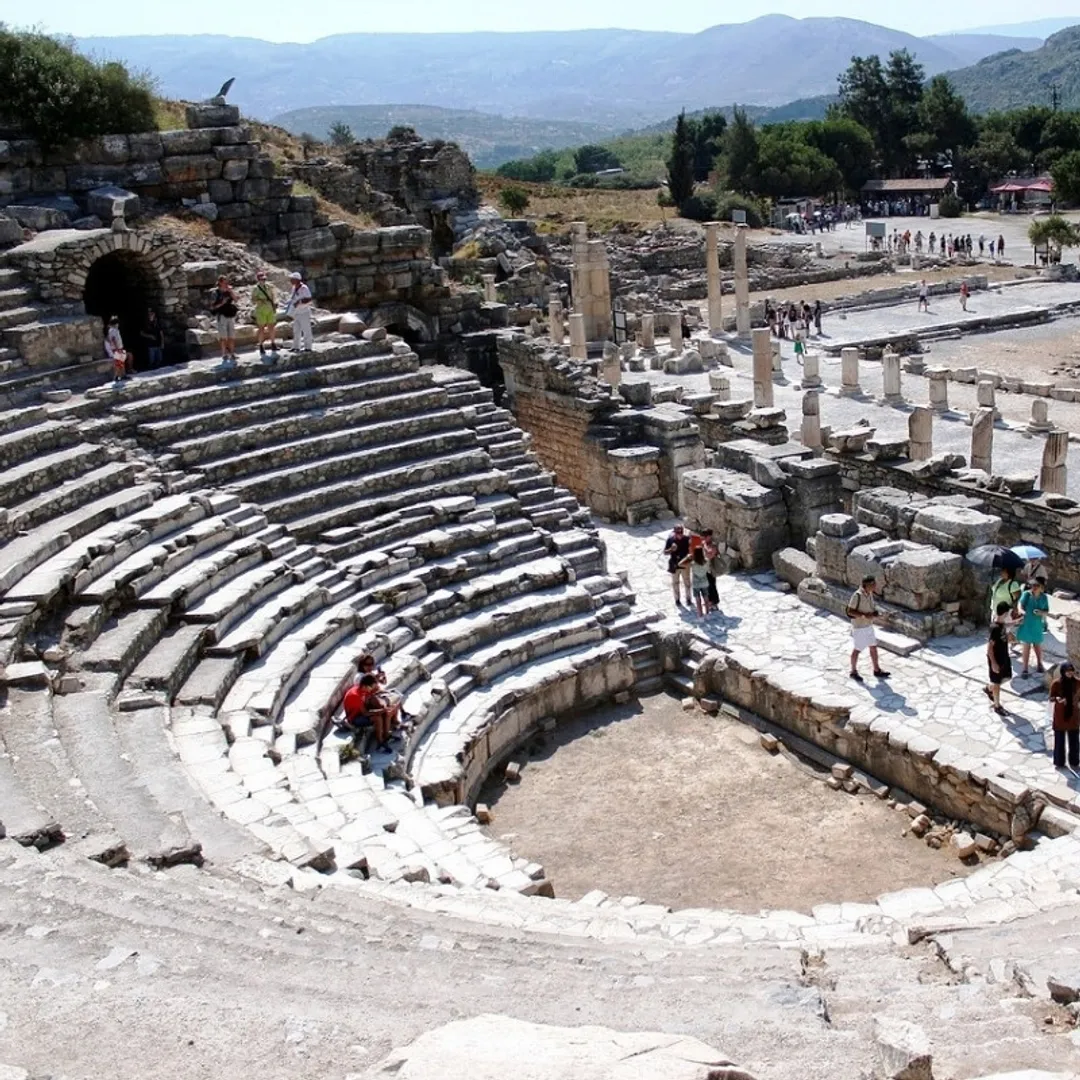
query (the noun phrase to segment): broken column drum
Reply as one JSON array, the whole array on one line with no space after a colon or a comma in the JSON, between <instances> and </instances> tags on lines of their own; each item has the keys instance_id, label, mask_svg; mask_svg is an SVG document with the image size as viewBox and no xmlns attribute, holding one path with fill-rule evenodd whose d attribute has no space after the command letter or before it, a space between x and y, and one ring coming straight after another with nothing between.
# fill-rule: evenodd
<instances>
[{"instance_id":1,"label":"broken column drum","mask_svg":"<svg viewBox=\"0 0 1080 1080\"><path fill-rule=\"evenodd\" d=\"M1067 478L1068 431L1052 431L1047 437L1043 453L1040 477L1040 487L1044 493L1066 495Z\"/></svg>"},{"instance_id":2,"label":"broken column drum","mask_svg":"<svg viewBox=\"0 0 1080 1080\"><path fill-rule=\"evenodd\" d=\"M971 434L970 468L982 470L988 474L992 471L992 455L994 410L990 408L982 408L977 411L973 418Z\"/></svg>"},{"instance_id":3,"label":"broken column drum","mask_svg":"<svg viewBox=\"0 0 1080 1080\"><path fill-rule=\"evenodd\" d=\"M929 406L936 412L945 412L949 410L948 394L949 374L948 369L940 367L932 367L925 369L928 380L929 396Z\"/></svg>"},{"instance_id":4,"label":"broken column drum","mask_svg":"<svg viewBox=\"0 0 1080 1080\"><path fill-rule=\"evenodd\" d=\"M586 360L588 355L587 348L587 341L585 329L585 317L578 313L574 313L569 316L570 342L570 354L572 359Z\"/></svg>"},{"instance_id":5,"label":"broken column drum","mask_svg":"<svg viewBox=\"0 0 1080 1080\"><path fill-rule=\"evenodd\" d=\"M820 413L820 394L815 391L809 391L803 394L802 405L802 415L801 440L804 446L816 450L821 448L822 444Z\"/></svg>"},{"instance_id":6,"label":"broken column drum","mask_svg":"<svg viewBox=\"0 0 1080 1080\"><path fill-rule=\"evenodd\" d=\"M639 335L641 348L646 351L651 351L655 350L655 316L651 313L641 315Z\"/></svg>"},{"instance_id":7,"label":"broken column drum","mask_svg":"<svg viewBox=\"0 0 1080 1080\"><path fill-rule=\"evenodd\" d=\"M773 406L774 402L771 339L771 331L767 328L759 328L752 331L753 355L753 372L754 404L755 408L768 408Z\"/></svg>"},{"instance_id":8,"label":"broken column drum","mask_svg":"<svg viewBox=\"0 0 1080 1080\"><path fill-rule=\"evenodd\" d=\"M927 406L918 406L912 412L909 418L909 453L911 461L920 461L929 459L932 455L933 449L932 437L933 433L933 410Z\"/></svg>"},{"instance_id":9,"label":"broken column drum","mask_svg":"<svg viewBox=\"0 0 1080 1080\"><path fill-rule=\"evenodd\" d=\"M736 229L733 253L736 305L736 329L739 337L745 339L749 338L751 328L749 298L749 286L747 256L747 225L737 225Z\"/></svg>"},{"instance_id":10,"label":"broken column drum","mask_svg":"<svg viewBox=\"0 0 1080 1080\"><path fill-rule=\"evenodd\" d=\"M883 396L885 402L891 404L903 403L901 367L900 356L887 347L882 356Z\"/></svg>"},{"instance_id":11,"label":"broken column drum","mask_svg":"<svg viewBox=\"0 0 1080 1080\"><path fill-rule=\"evenodd\" d=\"M858 396L862 394L862 389L859 382L859 354L857 349L853 347L846 347L841 350L841 385L840 392L842 396Z\"/></svg>"},{"instance_id":12,"label":"broken column drum","mask_svg":"<svg viewBox=\"0 0 1080 1080\"><path fill-rule=\"evenodd\" d=\"M817 389L823 386L820 374L820 354L807 352L803 357L801 387L803 389Z\"/></svg>"},{"instance_id":13,"label":"broken column drum","mask_svg":"<svg viewBox=\"0 0 1080 1080\"><path fill-rule=\"evenodd\" d=\"M549 314L549 330L553 343L561 346L564 342L563 306L559 298L551 298L549 302L548 310Z\"/></svg>"},{"instance_id":14,"label":"broken column drum","mask_svg":"<svg viewBox=\"0 0 1080 1080\"><path fill-rule=\"evenodd\" d=\"M682 354L684 347L681 312L676 311L670 314L668 320L670 345L673 352L678 356Z\"/></svg>"},{"instance_id":15,"label":"broken column drum","mask_svg":"<svg viewBox=\"0 0 1080 1080\"><path fill-rule=\"evenodd\" d=\"M485 302L497 302L496 283L496 278L494 274L484 274L482 277L484 298Z\"/></svg>"}]
</instances>

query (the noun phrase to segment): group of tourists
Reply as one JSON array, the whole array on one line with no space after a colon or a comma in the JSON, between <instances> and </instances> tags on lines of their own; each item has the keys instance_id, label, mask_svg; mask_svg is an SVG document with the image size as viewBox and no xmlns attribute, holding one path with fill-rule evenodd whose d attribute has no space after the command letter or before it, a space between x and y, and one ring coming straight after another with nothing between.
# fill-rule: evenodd
<instances>
[{"instance_id":1,"label":"group of tourists","mask_svg":"<svg viewBox=\"0 0 1080 1080\"><path fill-rule=\"evenodd\" d=\"M395 739L403 738L407 719L403 713L401 694L387 687L387 676L371 654L364 654L357 660L357 673L351 686L346 690L342 703L342 714L337 723L338 730L350 735L356 740L366 732L371 730L376 750L393 753Z\"/></svg>"},{"instance_id":2,"label":"group of tourists","mask_svg":"<svg viewBox=\"0 0 1080 1080\"><path fill-rule=\"evenodd\" d=\"M720 551L712 529L705 528L697 532L688 532L682 524L677 524L666 540L664 552L668 557L668 571L671 576L674 599L677 607L682 608L684 597L686 606L695 610L701 619L719 611L719 598L716 581L726 570L726 558Z\"/></svg>"},{"instance_id":3,"label":"group of tourists","mask_svg":"<svg viewBox=\"0 0 1080 1080\"><path fill-rule=\"evenodd\" d=\"M279 355L276 337L276 325L279 318L291 318L293 326L293 348L297 353L313 349L313 318L314 303L311 291L298 271L290 275L291 288L283 310L278 310L276 292L265 271L259 269L250 297L260 357L273 362ZM210 296L209 309L214 318L222 352L223 367L233 367L236 361L236 324L240 309L237 293L226 276L222 274ZM112 361L114 384L121 384L137 370L136 353L124 343L119 315L112 315L105 321L103 343L105 356ZM138 333L138 347L144 355L147 368L152 369L163 364L165 348L164 330L156 311L148 307Z\"/></svg>"},{"instance_id":4,"label":"group of tourists","mask_svg":"<svg viewBox=\"0 0 1080 1080\"><path fill-rule=\"evenodd\" d=\"M815 300L813 305L806 302L779 303L774 305L768 298L765 302L765 320L775 338L793 340L796 344L796 353L802 352L798 345L805 341L811 330L819 337L822 333L822 318L823 310L820 300Z\"/></svg>"}]
</instances>

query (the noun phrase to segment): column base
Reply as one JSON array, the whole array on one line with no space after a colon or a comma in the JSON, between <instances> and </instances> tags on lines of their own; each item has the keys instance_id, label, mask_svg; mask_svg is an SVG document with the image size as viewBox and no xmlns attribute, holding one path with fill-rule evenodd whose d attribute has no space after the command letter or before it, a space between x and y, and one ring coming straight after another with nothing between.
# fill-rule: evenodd
<instances>
[{"instance_id":1,"label":"column base","mask_svg":"<svg viewBox=\"0 0 1080 1080\"><path fill-rule=\"evenodd\" d=\"M849 387L842 387L839 390L839 396L852 398L863 397L864 393L861 386Z\"/></svg>"},{"instance_id":2,"label":"column base","mask_svg":"<svg viewBox=\"0 0 1080 1080\"><path fill-rule=\"evenodd\" d=\"M878 400L883 404L893 406L908 405L907 399L901 394L885 394Z\"/></svg>"},{"instance_id":3,"label":"column base","mask_svg":"<svg viewBox=\"0 0 1080 1080\"><path fill-rule=\"evenodd\" d=\"M824 390L824 385L821 379L809 379L803 378L798 385L798 389L809 391L810 390Z\"/></svg>"},{"instance_id":4,"label":"column base","mask_svg":"<svg viewBox=\"0 0 1080 1080\"><path fill-rule=\"evenodd\" d=\"M1049 423L1045 424L1040 424L1029 422L1027 425L1027 430L1033 434L1046 434L1056 429L1054 425Z\"/></svg>"}]
</instances>

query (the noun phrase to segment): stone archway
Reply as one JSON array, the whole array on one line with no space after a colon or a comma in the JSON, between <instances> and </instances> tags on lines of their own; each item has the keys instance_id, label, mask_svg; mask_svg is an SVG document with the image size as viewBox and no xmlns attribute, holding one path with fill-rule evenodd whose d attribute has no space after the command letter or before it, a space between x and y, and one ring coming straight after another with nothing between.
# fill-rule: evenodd
<instances>
[{"instance_id":1,"label":"stone archway","mask_svg":"<svg viewBox=\"0 0 1080 1080\"><path fill-rule=\"evenodd\" d=\"M137 369L145 369L148 365L146 350L140 334L148 307L159 313L162 309L162 288L160 280L152 271L143 255L124 249L109 253L96 260L89 268L83 290L83 302L86 313L101 318L104 325L111 316L119 316L121 334L127 347L135 353Z\"/></svg>"},{"instance_id":2,"label":"stone archway","mask_svg":"<svg viewBox=\"0 0 1080 1080\"><path fill-rule=\"evenodd\" d=\"M388 332L396 334L413 346L429 345L435 342L437 335L435 327L435 320L408 304L396 302L381 305L372 312L371 325L385 328Z\"/></svg>"}]
</instances>

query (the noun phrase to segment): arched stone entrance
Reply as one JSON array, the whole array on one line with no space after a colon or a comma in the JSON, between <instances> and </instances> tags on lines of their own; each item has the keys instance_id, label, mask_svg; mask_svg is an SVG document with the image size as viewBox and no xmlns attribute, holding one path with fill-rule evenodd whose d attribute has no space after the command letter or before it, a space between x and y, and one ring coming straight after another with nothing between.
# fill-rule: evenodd
<instances>
[{"instance_id":1,"label":"arched stone entrance","mask_svg":"<svg viewBox=\"0 0 1080 1080\"><path fill-rule=\"evenodd\" d=\"M146 347L139 335L149 308L160 314L162 307L162 289L160 281L150 267L144 255L124 249L108 253L90 265L83 291L83 302L86 313L100 317L104 324L114 315L119 317L121 334L127 347L136 354L136 368L145 369L148 365Z\"/></svg>"},{"instance_id":2,"label":"arched stone entrance","mask_svg":"<svg viewBox=\"0 0 1080 1080\"><path fill-rule=\"evenodd\" d=\"M389 332L400 336L413 347L433 344L437 336L433 318L425 315L416 308L404 303L386 303L375 309L371 317L371 326L383 327Z\"/></svg>"}]
</instances>

